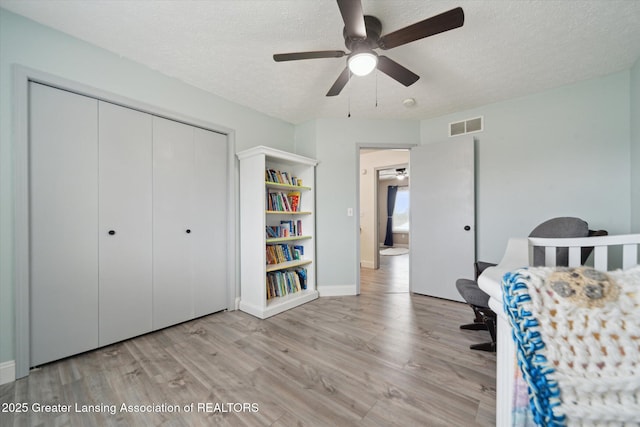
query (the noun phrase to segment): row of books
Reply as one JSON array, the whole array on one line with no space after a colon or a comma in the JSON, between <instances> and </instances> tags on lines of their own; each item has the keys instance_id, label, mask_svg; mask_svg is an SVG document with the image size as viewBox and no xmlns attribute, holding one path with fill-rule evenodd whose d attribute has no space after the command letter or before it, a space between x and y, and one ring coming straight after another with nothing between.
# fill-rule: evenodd
<instances>
[{"instance_id":1,"label":"row of books","mask_svg":"<svg viewBox=\"0 0 640 427\"><path fill-rule=\"evenodd\" d=\"M300 212L300 192L295 191L286 193L282 192L271 192L267 190L266 204L267 203L266 209L270 211L293 212Z\"/></svg>"},{"instance_id":2,"label":"row of books","mask_svg":"<svg viewBox=\"0 0 640 427\"><path fill-rule=\"evenodd\" d=\"M300 260L304 254L304 247L301 245L296 245L277 244L273 245L266 245L266 261L268 265L277 264L283 263L289 261Z\"/></svg>"},{"instance_id":3,"label":"row of books","mask_svg":"<svg viewBox=\"0 0 640 427\"><path fill-rule=\"evenodd\" d=\"M270 226L266 226L266 238L278 238L285 237L302 236L302 221L300 220L295 221L291 220L282 220L279 225Z\"/></svg>"},{"instance_id":4,"label":"row of books","mask_svg":"<svg viewBox=\"0 0 640 427\"><path fill-rule=\"evenodd\" d=\"M306 268L302 267L294 270L290 270L267 273L266 282L267 300L277 297L280 297L307 289L307 272Z\"/></svg>"},{"instance_id":5,"label":"row of books","mask_svg":"<svg viewBox=\"0 0 640 427\"><path fill-rule=\"evenodd\" d=\"M265 172L265 181L270 182L290 185L297 186L302 186L302 179L295 176L292 176L287 172L271 169L267 169Z\"/></svg>"}]
</instances>

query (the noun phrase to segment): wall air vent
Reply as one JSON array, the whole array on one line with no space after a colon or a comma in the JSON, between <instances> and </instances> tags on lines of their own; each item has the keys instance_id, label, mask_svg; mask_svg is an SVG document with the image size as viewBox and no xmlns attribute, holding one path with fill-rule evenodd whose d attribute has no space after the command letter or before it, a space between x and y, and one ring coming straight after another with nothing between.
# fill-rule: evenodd
<instances>
[{"instance_id":1,"label":"wall air vent","mask_svg":"<svg viewBox=\"0 0 640 427\"><path fill-rule=\"evenodd\" d=\"M449 137L455 136L472 133L479 132L483 130L483 117L481 116L479 117L473 118L457 122L449 123Z\"/></svg>"}]
</instances>

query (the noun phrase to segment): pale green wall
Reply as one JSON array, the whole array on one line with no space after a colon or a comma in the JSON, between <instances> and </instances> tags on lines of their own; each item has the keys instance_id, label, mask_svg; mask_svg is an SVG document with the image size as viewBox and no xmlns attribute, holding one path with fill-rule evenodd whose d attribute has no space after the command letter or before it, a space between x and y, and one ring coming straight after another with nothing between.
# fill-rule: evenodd
<instances>
[{"instance_id":1,"label":"pale green wall","mask_svg":"<svg viewBox=\"0 0 640 427\"><path fill-rule=\"evenodd\" d=\"M297 154L311 158L316 158L316 120L311 120L296 126L295 131L295 152Z\"/></svg>"},{"instance_id":2,"label":"pale green wall","mask_svg":"<svg viewBox=\"0 0 640 427\"><path fill-rule=\"evenodd\" d=\"M631 166L631 231L635 233L640 233L640 59L638 59L631 71L631 77L630 82L631 88L630 92L631 96L630 105L631 129L631 153L630 158Z\"/></svg>"},{"instance_id":3,"label":"pale green wall","mask_svg":"<svg viewBox=\"0 0 640 427\"><path fill-rule=\"evenodd\" d=\"M592 228L608 230L610 234L628 233L630 229L630 184L629 137L630 133L629 94L629 70L607 76L504 102L498 103L421 122L422 143L447 140L448 123L483 115L485 131L476 134L477 140L476 150L477 160L476 181L477 255L479 259L494 262L501 260L508 237L525 236L540 222L555 216L575 216L584 218Z\"/></svg>"},{"instance_id":4,"label":"pale green wall","mask_svg":"<svg viewBox=\"0 0 640 427\"><path fill-rule=\"evenodd\" d=\"M12 93L12 64L18 64L64 78L202 121L214 123L235 131L236 151L258 145L266 145L289 151L294 150L294 126L215 96L102 49L33 22L0 8L0 257L0 362L14 360L13 226L13 211L14 207L13 190Z\"/></svg>"},{"instance_id":5,"label":"pale green wall","mask_svg":"<svg viewBox=\"0 0 640 427\"><path fill-rule=\"evenodd\" d=\"M315 124L316 138L316 158L320 161L316 171L317 241L317 283L322 296L323 288L330 286L355 286L359 262L357 258L357 244L359 237L356 228L358 176L356 166L358 152L356 144L383 144L391 146L398 144L419 144L419 121L389 120L367 120L352 118L345 119L318 119ZM347 208L354 208L354 217L347 216Z\"/></svg>"}]
</instances>

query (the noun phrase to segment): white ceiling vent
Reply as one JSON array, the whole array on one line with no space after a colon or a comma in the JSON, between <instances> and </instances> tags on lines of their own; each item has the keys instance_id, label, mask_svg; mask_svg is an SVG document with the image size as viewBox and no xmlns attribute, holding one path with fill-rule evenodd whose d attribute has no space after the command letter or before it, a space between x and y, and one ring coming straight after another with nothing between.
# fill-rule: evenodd
<instances>
[{"instance_id":1,"label":"white ceiling vent","mask_svg":"<svg viewBox=\"0 0 640 427\"><path fill-rule=\"evenodd\" d=\"M458 122L449 123L449 137L455 136L477 132L483 131L483 117L481 116L479 117L473 118Z\"/></svg>"}]
</instances>

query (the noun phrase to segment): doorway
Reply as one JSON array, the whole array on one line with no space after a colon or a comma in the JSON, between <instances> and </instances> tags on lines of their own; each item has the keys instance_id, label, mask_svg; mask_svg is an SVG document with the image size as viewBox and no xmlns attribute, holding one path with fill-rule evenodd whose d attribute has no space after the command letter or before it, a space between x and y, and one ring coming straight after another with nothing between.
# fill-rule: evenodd
<instances>
[{"instance_id":1,"label":"doorway","mask_svg":"<svg viewBox=\"0 0 640 427\"><path fill-rule=\"evenodd\" d=\"M455 288L455 281L461 277L473 277L473 264L475 260L475 140L468 136L460 136L442 141L434 141L428 144L399 147L358 146L358 189L360 193L358 227L355 231L359 233L357 276L357 292L364 290L364 280L378 280L380 263L377 253L378 247L367 243L375 232L372 223L375 213L370 203L363 199L367 191L373 191L365 187L377 185L377 170L400 168L404 164L409 164L411 173L410 242L408 268L409 273L408 292L458 301L462 301ZM367 167L367 156L382 158L387 165L382 164L375 169ZM407 152L408 160L394 160L393 156L400 152ZM386 280L389 276L381 276L381 280Z\"/></svg>"},{"instance_id":2,"label":"doorway","mask_svg":"<svg viewBox=\"0 0 640 427\"><path fill-rule=\"evenodd\" d=\"M360 169L359 177L360 207L360 292L388 293L409 292L409 254L410 248L409 195L410 170L409 165L409 148L399 148L361 148L359 153Z\"/></svg>"}]
</instances>

